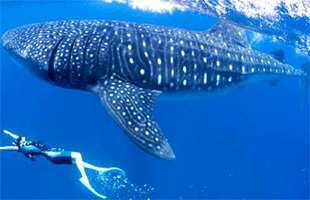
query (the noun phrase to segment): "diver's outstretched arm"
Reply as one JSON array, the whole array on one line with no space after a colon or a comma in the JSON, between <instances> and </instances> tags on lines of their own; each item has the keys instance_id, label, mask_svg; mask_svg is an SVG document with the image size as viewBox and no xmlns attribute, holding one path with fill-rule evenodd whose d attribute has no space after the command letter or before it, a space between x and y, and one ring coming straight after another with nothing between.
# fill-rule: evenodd
<instances>
[{"instance_id":1,"label":"diver's outstretched arm","mask_svg":"<svg viewBox=\"0 0 310 200\"><path fill-rule=\"evenodd\" d=\"M4 133L12 137L17 140L20 136L18 136L12 133L7 130L3 130Z\"/></svg>"},{"instance_id":2,"label":"diver's outstretched arm","mask_svg":"<svg viewBox=\"0 0 310 200\"><path fill-rule=\"evenodd\" d=\"M4 147L0 147L0 150L9 151L18 151L19 148L16 146L2 146Z\"/></svg>"},{"instance_id":3,"label":"diver's outstretched arm","mask_svg":"<svg viewBox=\"0 0 310 200\"><path fill-rule=\"evenodd\" d=\"M85 172L85 171L81 154L77 152L72 152L71 154L71 158L72 156L74 162L79 170L82 176L79 180L80 180L81 183L97 196L101 198L106 199L107 197L98 193L94 190L90 184L87 176Z\"/></svg>"}]
</instances>

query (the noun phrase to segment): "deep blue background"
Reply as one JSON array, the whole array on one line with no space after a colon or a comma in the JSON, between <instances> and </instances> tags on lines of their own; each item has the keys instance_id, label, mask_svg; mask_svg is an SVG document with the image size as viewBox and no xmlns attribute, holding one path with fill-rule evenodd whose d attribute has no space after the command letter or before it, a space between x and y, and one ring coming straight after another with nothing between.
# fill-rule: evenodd
<instances>
[{"instance_id":1,"label":"deep blue background","mask_svg":"<svg viewBox=\"0 0 310 200\"><path fill-rule=\"evenodd\" d=\"M256 199L279 198L284 199L309 198L309 104L300 112L300 92L297 79L284 79L274 88L266 82L252 84L242 89L233 89L225 93L194 100L164 101L156 101L154 113L176 154L176 160L172 162L161 160L146 154L129 141L104 109L96 96L90 93L56 87L37 79L25 70L15 65L1 47L1 128L25 135L30 139L41 140L53 146L81 152L87 162L100 166L118 166L125 170L129 178L137 184L148 183L156 188L150 198L174 199L183 198L237 199L246 198ZM194 30L205 30L218 21L207 16L192 13L154 14L131 9L125 5L96 2L28 2L1 2L1 35L8 29L29 23L73 19L97 19L135 21L184 28ZM40 198L87 199L97 198L78 182L78 172L74 166L54 166L43 158L36 162L31 162L22 155L16 153L4 152L1 156L1 199L36 199ZM266 52L283 47L287 55L285 61L297 67L304 62L307 58L296 55L293 49L278 43L263 42L255 43L253 48ZM11 142L8 137L1 135L1 145L7 145Z\"/></svg>"}]
</instances>

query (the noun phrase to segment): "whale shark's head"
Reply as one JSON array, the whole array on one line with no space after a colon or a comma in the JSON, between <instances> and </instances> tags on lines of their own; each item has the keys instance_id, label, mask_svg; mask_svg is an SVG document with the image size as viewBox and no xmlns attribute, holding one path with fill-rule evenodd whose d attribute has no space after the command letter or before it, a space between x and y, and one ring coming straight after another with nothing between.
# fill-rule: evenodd
<instances>
[{"instance_id":1,"label":"whale shark's head","mask_svg":"<svg viewBox=\"0 0 310 200\"><path fill-rule=\"evenodd\" d=\"M36 24L28 26L24 26L12 29L6 32L2 37L2 44L5 50L7 50L10 54L12 59L19 65L29 70L37 76L45 80L49 80L48 68L48 64L52 50L53 44L55 40L49 39L44 40L41 38L45 35L41 33Z\"/></svg>"}]
</instances>

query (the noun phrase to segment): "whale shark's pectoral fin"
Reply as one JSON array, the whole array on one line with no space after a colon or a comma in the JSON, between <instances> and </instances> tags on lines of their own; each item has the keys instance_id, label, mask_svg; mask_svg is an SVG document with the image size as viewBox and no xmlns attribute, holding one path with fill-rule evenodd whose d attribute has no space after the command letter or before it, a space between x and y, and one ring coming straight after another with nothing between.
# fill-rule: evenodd
<instances>
[{"instance_id":1,"label":"whale shark's pectoral fin","mask_svg":"<svg viewBox=\"0 0 310 200\"><path fill-rule=\"evenodd\" d=\"M155 98L160 95L160 91L141 88L120 79L114 76L98 81L97 85L93 86L90 90L97 94L101 101L108 111L130 139L141 148L148 153L161 158L171 160L176 159L173 151L168 143L166 138L164 137L158 124L154 119L152 114Z\"/></svg>"}]
</instances>

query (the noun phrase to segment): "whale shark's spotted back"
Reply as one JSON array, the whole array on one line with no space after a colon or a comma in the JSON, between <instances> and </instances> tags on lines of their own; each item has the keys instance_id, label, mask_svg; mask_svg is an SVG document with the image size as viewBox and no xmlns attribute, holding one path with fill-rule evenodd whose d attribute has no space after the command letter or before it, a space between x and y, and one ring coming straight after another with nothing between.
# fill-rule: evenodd
<instances>
[{"instance_id":1,"label":"whale shark's spotted back","mask_svg":"<svg viewBox=\"0 0 310 200\"><path fill-rule=\"evenodd\" d=\"M196 32L155 26L121 22L101 21L62 21L58 22L43 23L25 26L12 30L3 36L3 44L24 58L32 60L39 64L42 70L48 70L50 79L59 84L64 84L69 87L86 86L90 83L95 83L103 76L114 73L142 87L162 90L197 89L206 88L210 89L240 82L240 74L252 74L263 73L300 75L300 71L295 70L291 67L280 62L269 55L265 55L252 50L246 42L246 38L242 30L220 25L207 32ZM222 28L229 29L221 34Z\"/></svg>"},{"instance_id":2,"label":"whale shark's spotted back","mask_svg":"<svg viewBox=\"0 0 310 200\"><path fill-rule=\"evenodd\" d=\"M283 63L282 58L261 53L253 50L247 42L244 30L228 24L220 23L206 32L197 32L164 27L123 22L109 21L61 21L35 24L21 27L8 31L2 38L3 46L31 65L31 70L46 80L60 86L91 91L98 95L109 112L124 131L136 144L149 153L167 159L174 159L174 154L152 115L153 104L156 98L162 91L171 92L199 90L211 91L238 84L258 76L265 77L286 75L306 77L306 73Z\"/></svg>"}]
</instances>

